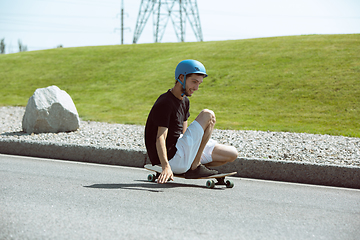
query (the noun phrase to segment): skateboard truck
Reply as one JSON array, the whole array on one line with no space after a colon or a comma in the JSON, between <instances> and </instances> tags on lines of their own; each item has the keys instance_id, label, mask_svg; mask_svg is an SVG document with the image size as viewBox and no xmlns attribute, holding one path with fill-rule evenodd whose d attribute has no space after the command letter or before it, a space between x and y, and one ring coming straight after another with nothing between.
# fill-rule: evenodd
<instances>
[{"instance_id":1,"label":"skateboard truck","mask_svg":"<svg viewBox=\"0 0 360 240\"><path fill-rule=\"evenodd\" d=\"M234 185L233 181L229 180L225 180L225 177L220 177L222 178L216 178L217 182L216 182L213 180L208 180L206 183L206 187L210 188L214 188L216 184L217 185L224 185L228 188L233 188L234 186Z\"/></svg>"}]
</instances>

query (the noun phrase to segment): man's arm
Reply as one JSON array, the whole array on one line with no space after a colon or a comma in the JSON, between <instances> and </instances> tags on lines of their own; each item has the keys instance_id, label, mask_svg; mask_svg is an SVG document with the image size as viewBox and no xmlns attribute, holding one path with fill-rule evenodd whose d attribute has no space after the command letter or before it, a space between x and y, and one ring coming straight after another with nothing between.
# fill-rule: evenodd
<instances>
[{"instance_id":1,"label":"man's arm","mask_svg":"<svg viewBox=\"0 0 360 240\"><path fill-rule=\"evenodd\" d=\"M183 123L183 135L185 133L187 129L188 123L189 122L185 121Z\"/></svg>"},{"instance_id":2,"label":"man's arm","mask_svg":"<svg viewBox=\"0 0 360 240\"><path fill-rule=\"evenodd\" d=\"M159 177L158 179L158 183L166 183L169 179L173 180L173 173L169 164L166 147L166 141L168 130L168 128L164 127L158 127L158 129L156 141L156 147L157 151L161 164L162 168L162 172Z\"/></svg>"}]
</instances>

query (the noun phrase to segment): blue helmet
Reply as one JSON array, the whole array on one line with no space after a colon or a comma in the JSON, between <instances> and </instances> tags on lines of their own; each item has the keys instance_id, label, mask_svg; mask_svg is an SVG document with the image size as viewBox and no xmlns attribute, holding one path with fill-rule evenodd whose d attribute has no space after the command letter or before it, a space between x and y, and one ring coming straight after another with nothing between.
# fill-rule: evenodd
<instances>
[{"instance_id":1,"label":"blue helmet","mask_svg":"<svg viewBox=\"0 0 360 240\"><path fill-rule=\"evenodd\" d=\"M181 83L183 87L183 88L185 92L186 79L186 75L195 73L200 74L204 74L205 76L203 77L207 77L206 70L203 64L200 62L196 60L192 60L190 59L188 60L184 60L180 62L177 66L175 70L175 79ZM182 83L179 78L181 74L184 76L184 80Z\"/></svg>"}]
</instances>

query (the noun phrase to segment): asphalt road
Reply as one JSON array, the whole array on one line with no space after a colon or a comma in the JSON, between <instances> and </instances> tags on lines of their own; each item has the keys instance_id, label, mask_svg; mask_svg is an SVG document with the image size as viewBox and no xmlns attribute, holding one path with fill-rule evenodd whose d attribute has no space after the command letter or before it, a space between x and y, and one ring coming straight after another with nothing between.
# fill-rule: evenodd
<instances>
[{"instance_id":1,"label":"asphalt road","mask_svg":"<svg viewBox=\"0 0 360 240\"><path fill-rule=\"evenodd\" d=\"M341 239L360 239L360 190L352 189L318 186L234 178L235 187L231 189L220 187L208 190L205 186L206 180L188 180L176 178L174 182L161 185L145 181L149 172L143 169L72 162L4 155L0 155L0 239L167 239Z\"/></svg>"}]
</instances>

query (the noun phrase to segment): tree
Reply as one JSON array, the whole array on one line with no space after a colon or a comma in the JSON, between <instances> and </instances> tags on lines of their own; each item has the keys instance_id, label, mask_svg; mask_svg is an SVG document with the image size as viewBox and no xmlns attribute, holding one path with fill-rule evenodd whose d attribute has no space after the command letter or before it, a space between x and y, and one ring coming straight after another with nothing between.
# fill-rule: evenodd
<instances>
[{"instance_id":1,"label":"tree","mask_svg":"<svg viewBox=\"0 0 360 240\"><path fill-rule=\"evenodd\" d=\"M4 40L6 39L2 38L4 39L1 39L0 44L0 54L5 54L5 44Z\"/></svg>"},{"instance_id":2,"label":"tree","mask_svg":"<svg viewBox=\"0 0 360 240\"><path fill-rule=\"evenodd\" d=\"M27 46L22 44L21 40L18 40L19 52L23 52L27 51Z\"/></svg>"}]
</instances>

